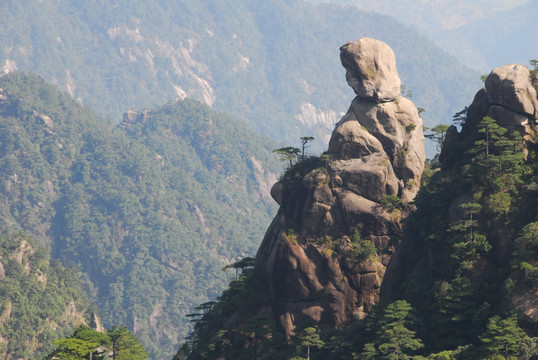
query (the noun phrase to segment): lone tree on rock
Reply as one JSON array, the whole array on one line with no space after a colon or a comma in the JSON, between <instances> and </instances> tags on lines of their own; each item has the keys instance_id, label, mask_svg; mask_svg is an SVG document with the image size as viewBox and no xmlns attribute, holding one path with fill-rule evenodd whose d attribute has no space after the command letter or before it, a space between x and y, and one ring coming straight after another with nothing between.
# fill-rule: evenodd
<instances>
[{"instance_id":1,"label":"lone tree on rock","mask_svg":"<svg viewBox=\"0 0 538 360\"><path fill-rule=\"evenodd\" d=\"M312 141L316 139L315 138L311 136L304 136L300 138L302 145L301 160L304 160L305 156L305 148L307 143Z\"/></svg>"},{"instance_id":2,"label":"lone tree on rock","mask_svg":"<svg viewBox=\"0 0 538 360\"><path fill-rule=\"evenodd\" d=\"M296 159L301 152L302 151L298 148L297 148L289 146L285 147L278 149L273 150L273 154L274 153L278 156L281 161L285 161L288 160L289 162L290 168L293 164L293 159Z\"/></svg>"}]
</instances>

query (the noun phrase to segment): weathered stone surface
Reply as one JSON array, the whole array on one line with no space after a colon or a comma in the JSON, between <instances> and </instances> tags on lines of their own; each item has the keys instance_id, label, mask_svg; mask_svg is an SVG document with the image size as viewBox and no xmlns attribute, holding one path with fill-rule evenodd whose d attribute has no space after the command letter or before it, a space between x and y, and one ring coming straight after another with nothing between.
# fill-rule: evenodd
<instances>
[{"instance_id":1,"label":"weathered stone surface","mask_svg":"<svg viewBox=\"0 0 538 360\"><path fill-rule=\"evenodd\" d=\"M451 127L447 133L444 144L444 148L441 153L440 160L444 166L451 163L450 156L446 154L444 149L449 149L452 143L457 142L475 132L484 116L488 116L496 120L498 124L511 130L518 130L522 135L524 142L524 152L526 156L530 147L535 146L534 134L538 131L538 106L537 93L533 83L537 77L531 77L529 69L522 65L509 64L493 70L486 80L485 86L477 92L467 112L467 118L460 134L457 129ZM462 154L463 162L470 155Z\"/></svg>"},{"instance_id":2,"label":"weathered stone surface","mask_svg":"<svg viewBox=\"0 0 538 360\"><path fill-rule=\"evenodd\" d=\"M302 224L304 227L315 233L319 232L320 229L323 225L322 221L328 212L330 212L331 207L327 205L323 204L319 202L315 202L310 206L309 206L303 218L304 220Z\"/></svg>"},{"instance_id":3,"label":"weathered stone surface","mask_svg":"<svg viewBox=\"0 0 538 360\"><path fill-rule=\"evenodd\" d=\"M376 153L369 156L355 159L335 161L331 166L337 170L343 182L343 186L355 193L373 201L378 201L386 195L397 195L399 187L397 182L399 182L394 173L387 156L382 153Z\"/></svg>"},{"instance_id":4,"label":"weathered stone surface","mask_svg":"<svg viewBox=\"0 0 538 360\"><path fill-rule=\"evenodd\" d=\"M383 152L383 147L380 141L372 135L353 117L353 113L348 113L337 126L332 134L329 145L329 153L337 159L348 159L357 158L375 153Z\"/></svg>"},{"instance_id":5,"label":"weathered stone surface","mask_svg":"<svg viewBox=\"0 0 538 360\"><path fill-rule=\"evenodd\" d=\"M505 306L509 311L515 310L519 317L523 319L529 323L534 323L538 318L538 291L526 290L521 290L509 294L505 300L506 303Z\"/></svg>"},{"instance_id":6,"label":"weathered stone surface","mask_svg":"<svg viewBox=\"0 0 538 360\"><path fill-rule=\"evenodd\" d=\"M313 200L317 202L325 204L331 206L335 203L336 200L333 194L331 189L328 184L322 184L314 189L313 196Z\"/></svg>"},{"instance_id":7,"label":"weathered stone surface","mask_svg":"<svg viewBox=\"0 0 538 360\"><path fill-rule=\"evenodd\" d=\"M538 116L538 103L536 91L532 85L529 69L522 65L514 64L510 64L494 69L486 79L485 86L490 104L499 105L534 118Z\"/></svg>"},{"instance_id":8,"label":"weathered stone surface","mask_svg":"<svg viewBox=\"0 0 538 360\"><path fill-rule=\"evenodd\" d=\"M140 112L132 110L130 110L123 114L123 119L121 123L122 127L128 127L136 123L144 123L148 118L150 114L149 110L140 111Z\"/></svg>"},{"instance_id":9,"label":"weathered stone surface","mask_svg":"<svg viewBox=\"0 0 538 360\"><path fill-rule=\"evenodd\" d=\"M369 38L361 38L355 41L347 43L340 48L341 52L340 56L342 64L346 69L346 79L348 83L359 97L373 100L378 102L391 101L396 99L400 94L401 81L396 70L396 62L394 53L390 47L385 43L381 41Z\"/></svg>"},{"instance_id":10,"label":"weathered stone surface","mask_svg":"<svg viewBox=\"0 0 538 360\"><path fill-rule=\"evenodd\" d=\"M346 227L350 232L354 229L359 229L361 234L365 234L377 236L390 235L396 235L400 232L401 228L397 220L392 218L391 215L384 211L379 204L354 193L350 191L343 191L338 197L339 203L343 214Z\"/></svg>"},{"instance_id":11,"label":"weathered stone surface","mask_svg":"<svg viewBox=\"0 0 538 360\"><path fill-rule=\"evenodd\" d=\"M332 135L328 152L336 159L364 158L372 154L377 154L387 159L387 165L400 183L399 191L404 202L410 202L416 195L425 160L424 141L422 122L414 105L410 100L400 97L396 101L381 103L373 103L357 97L353 102L347 114L337 125ZM389 181L390 186L395 182Z\"/></svg>"},{"instance_id":12,"label":"weathered stone surface","mask_svg":"<svg viewBox=\"0 0 538 360\"><path fill-rule=\"evenodd\" d=\"M508 108L497 105L491 105L488 110L488 116L494 119L498 119L497 123L502 126L511 129L516 129L522 131L526 131L529 124L529 117L525 114L519 113Z\"/></svg>"},{"instance_id":13,"label":"weathered stone surface","mask_svg":"<svg viewBox=\"0 0 538 360\"><path fill-rule=\"evenodd\" d=\"M53 121L49 116L42 114L38 113L35 111L33 111L33 115L40 124L43 125L43 130L46 134L53 135L54 133L54 125Z\"/></svg>"}]
</instances>

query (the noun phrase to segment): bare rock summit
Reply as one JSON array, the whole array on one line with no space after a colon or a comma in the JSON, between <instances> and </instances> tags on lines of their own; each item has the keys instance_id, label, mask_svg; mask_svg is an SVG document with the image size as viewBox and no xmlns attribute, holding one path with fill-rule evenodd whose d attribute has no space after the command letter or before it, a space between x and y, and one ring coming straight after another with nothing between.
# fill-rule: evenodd
<instances>
[{"instance_id":1,"label":"bare rock summit","mask_svg":"<svg viewBox=\"0 0 538 360\"><path fill-rule=\"evenodd\" d=\"M340 56L342 64L346 69L346 79L348 83L359 97L372 100L378 102L392 101L396 99L400 96L400 90L401 82L396 69L396 61L394 53L390 47L385 43L371 38L361 38L355 41L347 43L340 48L341 52Z\"/></svg>"}]
</instances>

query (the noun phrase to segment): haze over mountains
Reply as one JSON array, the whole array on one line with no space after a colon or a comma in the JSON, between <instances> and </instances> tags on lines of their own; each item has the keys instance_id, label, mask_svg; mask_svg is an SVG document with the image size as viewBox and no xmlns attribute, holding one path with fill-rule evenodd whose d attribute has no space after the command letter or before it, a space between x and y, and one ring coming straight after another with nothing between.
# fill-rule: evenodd
<instances>
[{"instance_id":1,"label":"haze over mountains","mask_svg":"<svg viewBox=\"0 0 538 360\"><path fill-rule=\"evenodd\" d=\"M508 63L527 64L528 60L535 58L538 53L538 38L535 34L537 29L536 18L538 11L538 0L494 0L490 1L484 0L467 1L455 0L421 1L406 0L400 1L375 0L371 1L361 0L310 0L314 3L327 3L352 4L362 10L379 13L391 16L407 25L412 26L425 36L456 58L465 65L486 74L492 69Z\"/></svg>"},{"instance_id":2,"label":"haze over mountains","mask_svg":"<svg viewBox=\"0 0 538 360\"><path fill-rule=\"evenodd\" d=\"M0 221L2 232L9 233L22 229L64 264L75 266L92 302L98 305L103 324L107 327L124 324L134 331L154 358L169 358L182 337L187 335L190 321L184 316L200 303L216 297L227 281L227 275L220 270L224 265L254 253L275 209L267 191L281 168L271 151L275 144L251 131L243 122L214 111L194 100L177 101L145 113L130 113L120 126L114 126L34 75L11 73L0 78L0 168L2 175L0 186ZM11 337L18 321L15 310L20 299L15 292L4 292L0 309L15 309L4 314L2 335L7 339L9 355L31 359L32 353L20 353L28 342L55 341L54 334L65 334L68 329L56 329L54 324L30 313L22 336ZM18 266L16 260L8 263L2 258L8 277L23 287L29 280L8 269ZM54 310L61 313L64 309L59 306Z\"/></svg>"},{"instance_id":3,"label":"haze over mountains","mask_svg":"<svg viewBox=\"0 0 538 360\"><path fill-rule=\"evenodd\" d=\"M293 146L297 136L312 135L318 139L317 152L324 147L334 126L346 109L353 94L342 82L345 73L339 68L338 59L331 51L350 41L366 36L380 39L388 43L395 51L403 83L413 94L413 102L426 110L423 117L427 126L450 121L455 109L462 109L466 100L480 83L479 73L467 69L422 35L389 17L348 7L324 5L315 7L301 0L245 1L143 1L107 1L23 2L11 0L0 3L0 12L7 15L0 24L1 32L0 64L5 71L23 70L36 72L117 124L126 110L160 106L169 99L190 97L245 120L254 130Z\"/></svg>"}]
</instances>

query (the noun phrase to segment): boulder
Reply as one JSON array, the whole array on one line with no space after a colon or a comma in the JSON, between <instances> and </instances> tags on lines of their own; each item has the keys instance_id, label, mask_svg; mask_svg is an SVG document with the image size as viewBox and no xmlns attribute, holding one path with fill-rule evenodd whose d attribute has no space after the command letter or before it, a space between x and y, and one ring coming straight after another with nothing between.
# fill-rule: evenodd
<instances>
[{"instance_id":1,"label":"boulder","mask_svg":"<svg viewBox=\"0 0 538 360\"><path fill-rule=\"evenodd\" d=\"M396 69L396 62L394 53L390 47L385 43L381 41L369 38L361 38L355 41L347 43L340 48L340 56L342 64L346 69L346 79L348 83L359 97L378 102L393 101L400 95L400 90L401 82Z\"/></svg>"},{"instance_id":2,"label":"boulder","mask_svg":"<svg viewBox=\"0 0 538 360\"><path fill-rule=\"evenodd\" d=\"M282 183L278 182L271 187L270 193L272 197L275 201L280 207L283 203L284 199L284 186Z\"/></svg>"},{"instance_id":3,"label":"boulder","mask_svg":"<svg viewBox=\"0 0 538 360\"><path fill-rule=\"evenodd\" d=\"M49 116L42 114L38 113L35 111L33 111L33 115L39 123L43 126L43 130L46 134L53 135L54 133L54 125L53 121Z\"/></svg>"},{"instance_id":4,"label":"boulder","mask_svg":"<svg viewBox=\"0 0 538 360\"><path fill-rule=\"evenodd\" d=\"M398 195L399 182L395 175L388 159L384 153L379 152L365 157L355 159L335 161L332 166L339 175L343 182L343 187L369 200L378 202L382 198L387 195Z\"/></svg>"},{"instance_id":5,"label":"boulder","mask_svg":"<svg viewBox=\"0 0 538 360\"><path fill-rule=\"evenodd\" d=\"M530 73L529 69L522 65L514 64L510 64L494 69L486 79L485 86L490 104L499 105L507 108L513 111L524 114L535 119L538 117L538 103L536 91L532 85Z\"/></svg>"},{"instance_id":6,"label":"boulder","mask_svg":"<svg viewBox=\"0 0 538 360\"><path fill-rule=\"evenodd\" d=\"M375 137L368 132L368 130L352 117L348 113L336 127L332 134L329 145L328 153L337 159L349 159L367 156L373 153L384 152L381 142Z\"/></svg>"},{"instance_id":7,"label":"boulder","mask_svg":"<svg viewBox=\"0 0 538 360\"><path fill-rule=\"evenodd\" d=\"M123 119L121 123L121 126L128 128L129 127L136 123L145 123L149 118L150 114L150 110L136 111L132 110L128 110L127 112L123 114Z\"/></svg>"}]
</instances>

